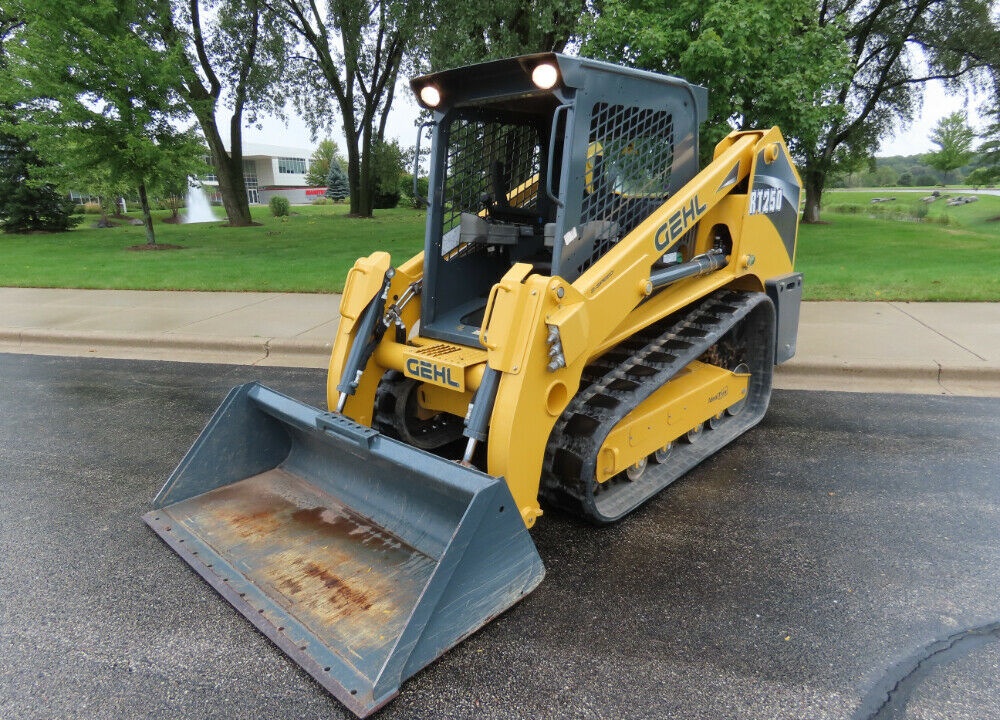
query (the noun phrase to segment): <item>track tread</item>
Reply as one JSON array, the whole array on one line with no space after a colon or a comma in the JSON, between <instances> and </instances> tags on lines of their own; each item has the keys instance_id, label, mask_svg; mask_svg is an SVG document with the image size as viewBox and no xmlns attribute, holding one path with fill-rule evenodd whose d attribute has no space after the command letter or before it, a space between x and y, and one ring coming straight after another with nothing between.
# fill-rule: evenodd
<instances>
[{"instance_id":1,"label":"track tread","mask_svg":"<svg viewBox=\"0 0 1000 720\"><path fill-rule=\"evenodd\" d=\"M764 293L719 290L703 299L688 311L668 318L644 329L587 366L580 389L556 423L546 449L540 494L545 502L599 524L611 522L633 510L701 461L761 420L769 402L773 364L773 307ZM764 324L758 331L770 341L754 344L754 370L745 410L699 438L697 443L676 448L662 466L651 463L640 480L596 484L596 455L611 430L632 410L694 360L699 358L737 325L751 319Z\"/></svg>"}]
</instances>

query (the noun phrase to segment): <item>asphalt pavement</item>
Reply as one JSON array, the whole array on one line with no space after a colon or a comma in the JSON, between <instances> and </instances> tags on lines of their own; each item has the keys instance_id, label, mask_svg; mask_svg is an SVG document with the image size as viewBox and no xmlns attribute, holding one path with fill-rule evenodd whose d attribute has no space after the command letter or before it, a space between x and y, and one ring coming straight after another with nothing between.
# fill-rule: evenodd
<instances>
[{"instance_id":1,"label":"asphalt pavement","mask_svg":"<svg viewBox=\"0 0 1000 720\"><path fill-rule=\"evenodd\" d=\"M764 423L706 461L634 514L608 528L595 528L551 511L531 531L548 575L537 591L408 682L379 718L1000 718L1000 542L1000 417L992 398L777 391ZM320 370L0 354L0 469L0 718L349 718L343 708L231 608L140 521L159 488L230 386L255 378L310 404L324 403L324 373Z\"/></svg>"},{"instance_id":2,"label":"asphalt pavement","mask_svg":"<svg viewBox=\"0 0 1000 720\"><path fill-rule=\"evenodd\" d=\"M221 293L0 288L0 352L246 364L265 366L326 367L339 316L340 295L273 293ZM805 302L802 306L796 357L775 370L777 388L985 396L1000 397L1000 303Z\"/></svg>"}]
</instances>

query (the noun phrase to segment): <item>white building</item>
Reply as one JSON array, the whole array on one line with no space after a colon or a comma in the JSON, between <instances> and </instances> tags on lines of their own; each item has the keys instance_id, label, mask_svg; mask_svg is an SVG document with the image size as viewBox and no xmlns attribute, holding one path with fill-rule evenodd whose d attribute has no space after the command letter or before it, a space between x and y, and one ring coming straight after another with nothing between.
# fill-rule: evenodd
<instances>
[{"instance_id":1,"label":"white building","mask_svg":"<svg viewBox=\"0 0 1000 720\"><path fill-rule=\"evenodd\" d=\"M305 179L312 151L300 147L282 146L259 143L243 143L243 167L249 203L254 204L267 204L271 197L278 195L286 197L292 204L304 204L324 194L326 187L309 187ZM213 173L204 177L204 185L208 188L217 186L217 178ZM218 199L217 191L214 199Z\"/></svg>"}]
</instances>

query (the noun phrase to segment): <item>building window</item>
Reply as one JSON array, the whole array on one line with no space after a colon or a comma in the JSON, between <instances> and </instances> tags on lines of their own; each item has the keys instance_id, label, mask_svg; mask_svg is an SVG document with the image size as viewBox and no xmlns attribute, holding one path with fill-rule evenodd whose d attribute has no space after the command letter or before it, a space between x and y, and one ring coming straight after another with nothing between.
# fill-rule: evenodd
<instances>
[{"instance_id":1,"label":"building window","mask_svg":"<svg viewBox=\"0 0 1000 720\"><path fill-rule=\"evenodd\" d=\"M205 182L218 182L217 174L211 156L203 156L204 161L211 169L201 177L201 180Z\"/></svg>"},{"instance_id":2,"label":"building window","mask_svg":"<svg viewBox=\"0 0 1000 720\"><path fill-rule=\"evenodd\" d=\"M278 157L278 172L281 174L305 174L307 170L306 158Z\"/></svg>"}]
</instances>

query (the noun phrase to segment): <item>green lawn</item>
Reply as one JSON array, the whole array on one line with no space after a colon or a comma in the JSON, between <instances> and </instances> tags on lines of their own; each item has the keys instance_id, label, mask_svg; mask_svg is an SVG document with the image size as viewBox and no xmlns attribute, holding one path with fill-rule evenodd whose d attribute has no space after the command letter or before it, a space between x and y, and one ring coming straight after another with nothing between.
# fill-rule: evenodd
<instances>
[{"instance_id":1,"label":"green lawn","mask_svg":"<svg viewBox=\"0 0 1000 720\"><path fill-rule=\"evenodd\" d=\"M179 225L162 223L168 212L154 212L157 242L183 246L183 250L129 252L128 247L145 242L143 227L124 225L109 229L91 228L97 217L89 214L81 226L66 234L0 235L4 261L0 265L0 286L241 291L249 290L315 292L341 291L347 271L358 257L379 249L392 253L395 264L410 257L422 248L425 212L403 208L377 211L374 219L346 218L347 205L295 206L289 218L274 218L266 207L253 208L253 217L262 226L246 228L228 228L222 222Z\"/></svg>"},{"instance_id":2,"label":"green lawn","mask_svg":"<svg viewBox=\"0 0 1000 720\"><path fill-rule=\"evenodd\" d=\"M908 213L926 193L880 192L828 192L823 198L822 225L800 225L797 266L805 275L804 296L812 300L1000 301L1000 221L995 220L1000 214L1000 197L982 195L976 203L947 208L939 199L928 208L928 218L937 222L918 222L867 217L873 197L897 197L895 202L878 204L879 208ZM861 211L857 214L834 212L830 209L853 205ZM948 188L941 193L962 194Z\"/></svg>"},{"instance_id":3,"label":"green lawn","mask_svg":"<svg viewBox=\"0 0 1000 720\"><path fill-rule=\"evenodd\" d=\"M90 227L97 217L87 215L83 226L64 234L0 235L4 261L0 266L0 286L325 292L342 290L346 274L356 258L378 249L388 250L397 264L421 250L426 213L405 208L377 211L375 219L347 219L347 205L297 206L289 218L273 218L265 206L253 210L260 227L233 229L220 224L172 225L161 222L169 213L157 213L157 242L184 246L182 251L132 252L127 248L144 242L142 227L124 226L102 230ZM921 193L834 191L824 197L823 225L801 225L796 267L805 273L806 300L911 300L1000 301L1000 221L1000 197L983 196L975 203L947 209L941 200L930 206L928 216L936 223L869 218L871 197L897 195L897 202L879 204L880 212L897 210L904 215L920 201Z\"/></svg>"}]
</instances>

